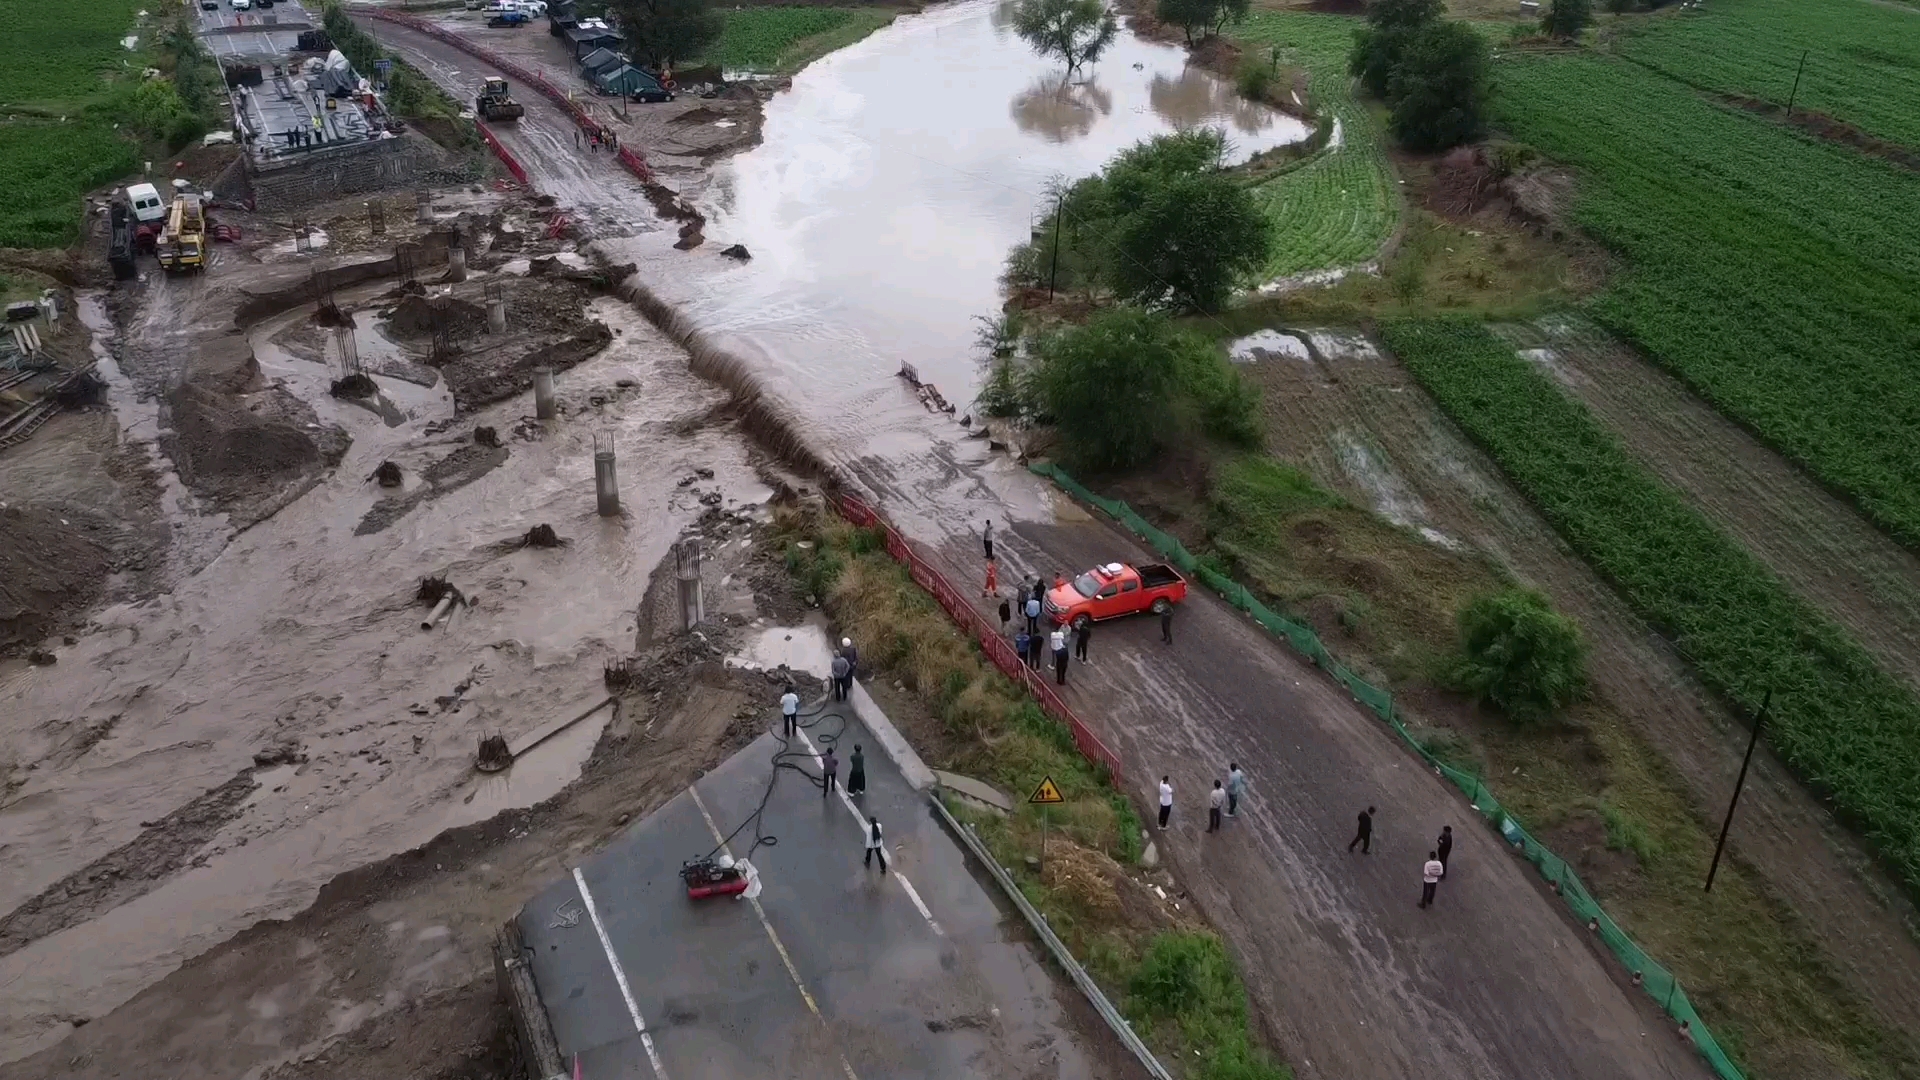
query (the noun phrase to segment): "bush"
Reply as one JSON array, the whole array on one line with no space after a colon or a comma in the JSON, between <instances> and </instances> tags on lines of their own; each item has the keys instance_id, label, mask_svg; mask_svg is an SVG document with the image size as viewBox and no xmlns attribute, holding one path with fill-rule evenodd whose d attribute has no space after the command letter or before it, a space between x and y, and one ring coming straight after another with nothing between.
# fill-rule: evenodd
<instances>
[{"instance_id":1,"label":"bush","mask_svg":"<svg viewBox=\"0 0 1920 1080\"><path fill-rule=\"evenodd\" d=\"M1237 89L1242 96L1250 100L1259 101L1264 100L1275 80L1276 74L1273 63L1269 59L1250 53L1243 57L1238 69L1236 80Z\"/></svg>"},{"instance_id":2,"label":"bush","mask_svg":"<svg viewBox=\"0 0 1920 1080\"><path fill-rule=\"evenodd\" d=\"M1410 42L1389 80L1388 97L1393 106L1390 125L1397 139L1411 149L1423 151L1444 150L1476 137L1482 129L1488 94L1488 49L1484 37L1463 22L1441 21L1422 28Z\"/></svg>"},{"instance_id":3,"label":"bush","mask_svg":"<svg viewBox=\"0 0 1920 1080\"><path fill-rule=\"evenodd\" d=\"M1177 1029L1179 1040L1202 1056L1197 1068L1182 1073L1197 1080L1283 1080L1288 1072L1267 1060L1248 1038L1245 998L1235 967L1217 936L1201 932L1165 932L1154 938L1128 983L1127 1011L1149 1024L1163 1022Z\"/></svg>"},{"instance_id":4,"label":"bush","mask_svg":"<svg viewBox=\"0 0 1920 1080\"><path fill-rule=\"evenodd\" d=\"M1475 598L1459 616L1462 653L1455 673L1458 686L1517 720L1538 720L1558 711L1582 695L1586 688L1585 645L1575 622L1553 611L1545 597L1532 590L1516 588Z\"/></svg>"}]
</instances>

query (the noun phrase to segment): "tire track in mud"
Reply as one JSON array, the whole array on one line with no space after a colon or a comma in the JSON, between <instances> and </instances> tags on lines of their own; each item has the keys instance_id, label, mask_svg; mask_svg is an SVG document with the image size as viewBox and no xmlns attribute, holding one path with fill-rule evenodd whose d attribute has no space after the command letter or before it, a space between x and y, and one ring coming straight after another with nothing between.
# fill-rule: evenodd
<instances>
[{"instance_id":1,"label":"tire track in mud","mask_svg":"<svg viewBox=\"0 0 1920 1080\"><path fill-rule=\"evenodd\" d=\"M1639 735L1663 756L1684 783L1702 823L1714 825L1740 764L1748 733L1693 676L1685 661L1588 567L1447 418L1401 364L1359 339L1313 333L1309 360L1265 356L1244 369L1263 387L1270 452L1307 469L1318 482L1369 508L1380 479L1352 475L1341 447L1357 442L1419 500L1429 516L1423 525L1485 552L1580 622L1588 638L1593 689L1633 724ZM1875 866L1865 850L1767 750L1761 748L1740 804L1740 822L1729 851L1790 904L1841 980L1893 1031L1920 1032L1920 950L1909 928L1920 924L1912 907ZM1711 990L1695 981L1690 991Z\"/></svg>"},{"instance_id":2,"label":"tire track in mud","mask_svg":"<svg viewBox=\"0 0 1920 1080\"><path fill-rule=\"evenodd\" d=\"M64 877L0 918L0 958L46 937L90 920L98 913L126 904L159 887L166 879L192 863L195 853L243 812L245 803L257 786L249 768L143 829L134 839Z\"/></svg>"},{"instance_id":3,"label":"tire track in mud","mask_svg":"<svg viewBox=\"0 0 1920 1080\"><path fill-rule=\"evenodd\" d=\"M1757 557L1803 599L1846 628L1886 670L1920 691L1920 559L1877 531L1846 502L1827 493L1778 454L1768 450L1683 387L1595 327L1571 320L1556 320L1550 325L1503 327L1502 334L1588 408L1661 480L1680 491L1717 526Z\"/></svg>"}]
</instances>

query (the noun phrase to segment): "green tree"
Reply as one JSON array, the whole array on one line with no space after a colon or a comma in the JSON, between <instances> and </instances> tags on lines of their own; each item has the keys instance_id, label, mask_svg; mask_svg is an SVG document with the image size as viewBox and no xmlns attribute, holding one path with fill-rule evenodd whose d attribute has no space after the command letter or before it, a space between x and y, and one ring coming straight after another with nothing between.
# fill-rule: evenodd
<instances>
[{"instance_id":1,"label":"green tree","mask_svg":"<svg viewBox=\"0 0 1920 1080\"><path fill-rule=\"evenodd\" d=\"M1146 306L1201 311L1216 311L1229 299L1236 281L1263 266L1273 243L1273 222L1261 211L1248 189L1220 170L1226 143L1220 132L1204 129L1161 136L1123 152L1104 172L1100 199L1112 224L1106 232L1113 253L1104 266L1110 286L1119 297Z\"/></svg>"},{"instance_id":2,"label":"green tree","mask_svg":"<svg viewBox=\"0 0 1920 1080\"><path fill-rule=\"evenodd\" d=\"M1115 16L1102 0L1018 0L1013 12L1012 23L1016 32L1043 56L1056 56L1066 63L1069 74L1096 61L1117 36L1118 26Z\"/></svg>"},{"instance_id":3,"label":"green tree","mask_svg":"<svg viewBox=\"0 0 1920 1080\"><path fill-rule=\"evenodd\" d=\"M1244 22L1250 9L1250 0L1218 0L1212 30L1217 36L1229 22L1236 24Z\"/></svg>"},{"instance_id":4,"label":"green tree","mask_svg":"<svg viewBox=\"0 0 1920 1080\"><path fill-rule=\"evenodd\" d=\"M1411 41L1389 79L1388 100L1393 104L1390 125L1398 141L1413 150L1434 151L1446 149L1478 136L1482 128L1488 93L1488 50L1485 40L1463 22L1439 21L1420 29Z\"/></svg>"},{"instance_id":5,"label":"green tree","mask_svg":"<svg viewBox=\"0 0 1920 1080\"><path fill-rule=\"evenodd\" d=\"M994 398L1024 399L1027 412L1054 423L1073 461L1092 469L1123 469L1137 465L1155 453L1169 435L1185 428L1250 446L1258 441L1258 396L1229 365L1211 339L1176 327L1168 317L1139 307L1123 306L1102 310L1082 326L1066 328L1038 338L1032 346L1033 364L1023 379L1018 371L995 375Z\"/></svg>"},{"instance_id":6,"label":"green tree","mask_svg":"<svg viewBox=\"0 0 1920 1080\"><path fill-rule=\"evenodd\" d=\"M1349 59L1350 74L1359 77L1367 91L1374 96L1384 98L1388 95L1391 76L1412 41L1422 29L1438 21L1444 12L1443 0L1377 0L1367 10L1368 27L1355 34L1355 45Z\"/></svg>"},{"instance_id":7,"label":"green tree","mask_svg":"<svg viewBox=\"0 0 1920 1080\"><path fill-rule=\"evenodd\" d=\"M709 0L611 0L606 7L624 36L627 53L652 70L668 69L698 59L719 37L724 27L723 17L711 7Z\"/></svg>"},{"instance_id":8,"label":"green tree","mask_svg":"<svg viewBox=\"0 0 1920 1080\"><path fill-rule=\"evenodd\" d=\"M1189 46L1195 44L1195 31L1205 31L1214 25L1222 5L1220 0L1158 0L1154 15L1160 22L1181 27L1185 34L1186 42Z\"/></svg>"},{"instance_id":9,"label":"green tree","mask_svg":"<svg viewBox=\"0 0 1920 1080\"><path fill-rule=\"evenodd\" d=\"M1560 40L1575 40L1593 20L1592 0L1550 0L1550 4L1542 20L1542 27L1551 36Z\"/></svg>"},{"instance_id":10,"label":"green tree","mask_svg":"<svg viewBox=\"0 0 1920 1080\"><path fill-rule=\"evenodd\" d=\"M1559 711L1586 692L1585 645L1577 625L1569 618L1553 611L1546 598L1533 590L1513 588L1477 597L1458 616L1462 653L1455 670L1456 685L1516 720L1538 720Z\"/></svg>"}]
</instances>

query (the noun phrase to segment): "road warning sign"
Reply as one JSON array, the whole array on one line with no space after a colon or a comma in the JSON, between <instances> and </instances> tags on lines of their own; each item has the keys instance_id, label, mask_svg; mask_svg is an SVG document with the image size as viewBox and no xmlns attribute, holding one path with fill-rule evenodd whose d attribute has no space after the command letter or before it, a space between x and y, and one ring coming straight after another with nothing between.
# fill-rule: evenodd
<instances>
[{"instance_id":1,"label":"road warning sign","mask_svg":"<svg viewBox=\"0 0 1920 1080\"><path fill-rule=\"evenodd\" d=\"M1057 804L1065 801L1063 796L1051 777L1046 776L1032 794L1028 800L1030 804Z\"/></svg>"}]
</instances>

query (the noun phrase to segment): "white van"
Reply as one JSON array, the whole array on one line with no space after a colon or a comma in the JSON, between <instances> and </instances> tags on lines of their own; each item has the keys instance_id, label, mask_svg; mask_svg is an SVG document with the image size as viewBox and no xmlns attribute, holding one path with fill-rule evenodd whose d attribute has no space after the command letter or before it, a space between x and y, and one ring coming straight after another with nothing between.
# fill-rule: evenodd
<instances>
[{"instance_id":1,"label":"white van","mask_svg":"<svg viewBox=\"0 0 1920 1080\"><path fill-rule=\"evenodd\" d=\"M148 183L130 184L126 189L126 196L136 220L142 224L157 224L165 222L169 209L155 185Z\"/></svg>"}]
</instances>

